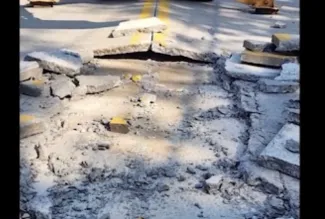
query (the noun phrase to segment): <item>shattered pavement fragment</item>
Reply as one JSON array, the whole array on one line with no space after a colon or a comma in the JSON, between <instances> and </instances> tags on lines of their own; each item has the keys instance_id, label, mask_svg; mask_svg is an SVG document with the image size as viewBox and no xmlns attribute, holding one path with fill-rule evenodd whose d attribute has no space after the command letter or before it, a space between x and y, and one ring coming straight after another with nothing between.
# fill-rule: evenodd
<instances>
[{"instance_id":1,"label":"shattered pavement fragment","mask_svg":"<svg viewBox=\"0 0 325 219\"><path fill-rule=\"evenodd\" d=\"M141 80L142 79L142 75L133 75L131 78L131 79L133 82L137 82Z\"/></svg>"},{"instance_id":2,"label":"shattered pavement fragment","mask_svg":"<svg viewBox=\"0 0 325 219\"><path fill-rule=\"evenodd\" d=\"M246 50L242 53L241 57L241 61L247 63L255 64L260 65L272 67L281 67L281 65L282 65L289 62L296 62L297 58L298 57L292 56L282 55L273 53L259 52L254 52L247 50Z\"/></svg>"},{"instance_id":3,"label":"shattered pavement fragment","mask_svg":"<svg viewBox=\"0 0 325 219\"><path fill-rule=\"evenodd\" d=\"M300 36L297 34L278 33L272 35L272 44L273 42L276 46L276 51L283 52L299 51L300 49Z\"/></svg>"},{"instance_id":4,"label":"shattered pavement fragment","mask_svg":"<svg viewBox=\"0 0 325 219\"><path fill-rule=\"evenodd\" d=\"M67 54L70 55L74 56L81 59L83 64L91 62L94 58L94 52L92 50L83 48L70 48L68 49L61 49L62 52Z\"/></svg>"},{"instance_id":5,"label":"shattered pavement fragment","mask_svg":"<svg viewBox=\"0 0 325 219\"><path fill-rule=\"evenodd\" d=\"M267 168L277 170L281 172L296 178L300 178L300 155L297 153L292 153L286 149L287 141L290 140L296 141L299 146L299 126L293 124L287 123L279 132L274 138L261 153L258 160L259 164Z\"/></svg>"},{"instance_id":6,"label":"shattered pavement fragment","mask_svg":"<svg viewBox=\"0 0 325 219\"><path fill-rule=\"evenodd\" d=\"M110 130L111 131L113 132L125 134L129 132L128 125L127 123L123 118L119 117L116 117L112 118L109 124Z\"/></svg>"},{"instance_id":7,"label":"shattered pavement fragment","mask_svg":"<svg viewBox=\"0 0 325 219\"><path fill-rule=\"evenodd\" d=\"M20 61L20 81L23 81L31 79L40 79L42 76L43 69L41 68L37 62L33 61Z\"/></svg>"},{"instance_id":8,"label":"shattered pavement fragment","mask_svg":"<svg viewBox=\"0 0 325 219\"><path fill-rule=\"evenodd\" d=\"M280 177L280 173L277 171L272 170L259 166L251 161L242 161L239 166L238 170L243 174L244 179L247 184L252 186L256 186L262 190L264 192L266 192L272 194L280 194L284 189L281 178Z\"/></svg>"},{"instance_id":9,"label":"shattered pavement fragment","mask_svg":"<svg viewBox=\"0 0 325 219\"><path fill-rule=\"evenodd\" d=\"M72 93L75 88L75 84L71 81L71 79L63 75L60 75L56 77L56 78L51 84L51 89L52 95L59 97L61 99L65 98L66 97L71 97Z\"/></svg>"},{"instance_id":10,"label":"shattered pavement fragment","mask_svg":"<svg viewBox=\"0 0 325 219\"><path fill-rule=\"evenodd\" d=\"M43 69L57 73L64 74L68 76L74 76L80 73L80 70L82 66L82 60L78 57L71 55L68 54L61 51L46 52L42 51L44 52L34 52L27 54L27 55L24 60L27 61L36 61Z\"/></svg>"},{"instance_id":11,"label":"shattered pavement fragment","mask_svg":"<svg viewBox=\"0 0 325 219\"><path fill-rule=\"evenodd\" d=\"M268 79L261 79L258 81L259 89L260 91L266 93L292 93L296 91L299 87L299 83L298 82L290 81L284 81Z\"/></svg>"},{"instance_id":12,"label":"shattered pavement fragment","mask_svg":"<svg viewBox=\"0 0 325 219\"><path fill-rule=\"evenodd\" d=\"M282 69L279 76L275 77L275 80L286 81L299 81L300 79L300 65L296 63L287 63L282 65Z\"/></svg>"},{"instance_id":13,"label":"shattered pavement fragment","mask_svg":"<svg viewBox=\"0 0 325 219\"><path fill-rule=\"evenodd\" d=\"M125 22L121 22L113 32L112 34L114 38L131 35L138 32L146 33L157 32L161 32L167 29L167 25L158 18L156 17L149 17L151 18L146 18L134 20L127 21Z\"/></svg>"},{"instance_id":14,"label":"shattered pavement fragment","mask_svg":"<svg viewBox=\"0 0 325 219\"><path fill-rule=\"evenodd\" d=\"M26 138L37 134L43 133L45 130L46 129L45 124L42 120L32 115L26 114L20 114L20 139Z\"/></svg>"},{"instance_id":15,"label":"shattered pavement fragment","mask_svg":"<svg viewBox=\"0 0 325 219\"><path fill-rule=\"evenodd\" d=\"M251 51L262 52L273 52L275 49L275 45L273 43L260 41L252 40L244 40L243 47Z\"/></svg>"},{"instance_id":16,"label":"shattered pavement fragment","mask_svg":"<svg viewBox=\"0 0 325 219\"><path fill-rule=\"evenodd\" d=\"M76 78L79 83L79 87L85 87L87 91L87 94L91 94L98 93L108 90L109 90L120 85L121 81L120 77L116 76L108 75L81 75L76 77Z\"/></svg>"},{"instance_id":17,"label":"shattered pavement fragment","mask_svg":"<svg viewBox=\"0 0 325 219\"><path fill-rule=\"evenodd\" d=\"M231 56L231 58L226 60L225 66L226 74L231 77L234 78L250 81L257 81L261 78L274 78L280 74L281 69L277 69L264 67L254 66L247 64L245 64L241 63L241 55L237 53L236 53Z\"/></svg>"},{"instance_id":18,"label":"shattered pavement fragment","mask_svg":"<svg viewBox=\"0 0 325 219\"><path fill-rule=\"evenodd\" d=\"M40 80L28 80L30 81L25 81L20 83L20 93L30 96L37 97L41 95L44 89L44 81Z\"/></svg>"}]
</instances>

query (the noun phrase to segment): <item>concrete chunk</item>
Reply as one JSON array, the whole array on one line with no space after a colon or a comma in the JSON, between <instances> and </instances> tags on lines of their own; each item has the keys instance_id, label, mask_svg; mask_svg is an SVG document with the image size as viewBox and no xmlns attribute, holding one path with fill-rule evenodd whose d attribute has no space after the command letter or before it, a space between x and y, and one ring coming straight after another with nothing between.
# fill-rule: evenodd
<instances>
[{"instance_id":1,"label":"concrete chunk","mask_svg":"<svg viewBox=\"0 0 325 219\"><path fill-rule=\"evenodd\" d=\"M246 50L242 53L241 60L242 62L260 65L274 67L280 67L284 64L290 62L296 62L297 58L294 56L289 56L272 53L258 52L254 52L247 50Z\"/></svg>"},{"instance_id":2,"label":"concrete chunk","mask_svg":"<svg viewBox=\"0 0 325 219\"><path fill-rule=\"evenodd\" d=\"M42 68L46 70L51 71L56 73L65 74L69 76L73 76L79 74L82 66L82 60L78 57L71 55L65 53L61 51L57 51L53 52L34 52L30 53L25 57L25 61L37 61Z\"/></svg>"},{"instance_id":3,"label":"concrete chunk","mask_svg":"<svg viewBox=\"0 0 325 219\"><path fill-rule=\"evenodd\" d=\"M225 64L226 74L231 77L234 78L250 81L257 81L261 78L274 78L279 75L281 71L280 69L276 69L264 67L254 66L246 64L241 63L241 55L237 53L234 53L231 57L231 58L227 60Z\"/></svg>"},{"instance_id":4,"label":"concrete chunk","mask_svg":"<svg viewBox=\"0 0 325 219\"><path fill-rule=\"evenodd\" d=\"M291 108L287 108L285 111L285 115L287 119L287 121L298 125L300 124L300 109Z\"/></svg>"},{"instance_id":5,"label":"concrete chunk","mask_svg":"<svg viewBox=\"0 0 325 219\"><path fill-rule=\"evenodd\" d=\"M206 180L207 185L211 186L209 187L212 188L216 188L221 185L220 184L220 183L223 178L223 176L221 175L215 175Z\"/></svg>"},{"instance_id":6,"label":"concrete chunk","mask_svg":"<svg viewBox=\"0 0 325 219\"><path fill-rule=\"evenodd\" d=\"M161 32L167 29L167 25L158 18L156 17L152 17L150 18L146 18L142 19L132 20L124 22L121 22L116 29L115 29L112 34L114 38L119 37L131 35L138 32L148 33L155 32Z\"/></svg>"},{"instance_id":7,"label":"concrete chunk","mask_svg":"<svg viewBox=\"0 0 325 219\"><path fill-rule=\"evenodd\" d=\"M71 79L65 76L62 75L57 77L56 78L51 84L51 89L52 95L56 96L62 99L66 97L71 96L73 91L75 88L75 86Z\"/></svg>"},{"instance_id":8,"label":"concrete chunk","mask_svg":"<svg viewBox=\"0 0 325 219\"><path fill-rule=\"evenodd\" d=\"M262 152L259 157L259 163L263 166L267 168L277 170L281 172L296 178L300 178L300 158L299 154L288 151L285 146L286 146L288 140L293 140L299 143L299 126L293 124L287 123L279 132L274 138Z\"/></svg>"},{"instance_id":9,"label":"concrete chunk","mask_svg":"<svg viewBox=\"0 0 325 219\"><path fill-rule=\"evenodd\" d=\"M300 79L300 65L295 63L287 63L282 65L282 72L281 70L280 75L275 78L275 80L288 81L299 81Z\"/></svg>"},{"instance_id":10,"label":"concrete chunk","mask_svg":"<svg viewBox=\"0 0 325 219\"><path fill-rule=\"evenodd\" d=\"M78 80L80 88L81 87L86 87L87 91L87 94L90 94L102 92L107 90L111 89L120 85L121 81L120 77L116 76L108 75L80 75L82 76L77 76L76 79Z\"/></svg>"},{"instance_id":11,"label":"concrete chunk","mask_svg":"<svg viewBox=\"0 0 325 219\"><path fill-rule=\"evenodd\" d=\"M20 81L23 81L28 80L34 78L34 79L38 79L42 77L42 74L43 70L39 65L37 62L33 61L30 62L26 61L20 61Z\"/></svg>"},{"instance_id":12,"label":"concrete chunk","mask_svg":"<svg viewBox=\"0 0 325 219\"><path fill-rule=\"evenodd\" d=\"M84 64L87 63L88 63L94 59L94 52L92 50L83 48L71 48L67 49L62 49L61 51L69 55L75 56L76 58L80 58Z\"/></svg>"},{"instance_id":13,"label":"concrete chunk","mask_svg":"<svg viewBox=\"0 0 325 219\"><path fill-rule=\"evenodd\" d=\"M275 45L273 43L260 41L252 40L244 40L243 47L251 51L262 52L273 52L275 49Z\"/></svg>"},{"instance_id":14,"label":"concrete chunk","mask_svg":"<svg viewBox=\"0 0 325 219\"><path fill-rule=\"evenodd\" d=\"M273 42L276 46L276 51L286 52L295 51L299 51L300 49L300 36L297 34L296 34L277 33L272 35L272 44Z\"/></svg>"},{"instance_id":15,"label":"concrete chunk","mask_svg":"<svg viewBox=\"0 0 325 219\"><path fill-rule=\"evenodd\" d=\"M129 132L128 125L126 121L122 118L118 117L114 117L114 119L113 117L109 124L110 130L111 131L113 132L125 134Z\"/></svg>"},{"instance_id":16,"label":"concrete chunk","mask_svg":"<svg viewBox=\"0 0 325 219\"><path fill-rule=\"evenodd\" d=\"M43 133L45 130L46 129L45 124L42 120L32 115L26 114L20 114L20 139L26 138L37 134Z\"/></svg>"},{"instance_id":17,"label":"concrete chunk","mask_svg":"<svg viewBox=\"0 0 325 219\"><path fill-rule=\"evenodd\" d=\"M280 173L277 171L272 170L259 166L256 164L250 161L244 161L242 162L241 162L238 169L243 175L244 179L246 183L252 186L256 186L264 192L266 192L272 194L279 194L284 190L284 186L280 177Z\"/></svg>"},{"instance_id":18,"label":"concrete chunk","mask_svg":"<svg viewBox=\"0 0 325 219\"><path fill-rule=\"evenodd\" d=\"M41 95L44 89L44 81L40 80L28 80L30 81L25 81L20 83L20 93L30 96L32 96L37 97Z\"/></svg>"},{"instance_id":19,"label":"concrete chunk","mask_svg":"<svg viewBox=\"0 0 325 219\"><path fill-rule=\"evenodd\" d=\"M291 81L283 81L267 79L260 79L258 82L259 89L261 92L268 93L292 93L296 91L299 87L299 83Z\"/></svg>"}]
</instances>

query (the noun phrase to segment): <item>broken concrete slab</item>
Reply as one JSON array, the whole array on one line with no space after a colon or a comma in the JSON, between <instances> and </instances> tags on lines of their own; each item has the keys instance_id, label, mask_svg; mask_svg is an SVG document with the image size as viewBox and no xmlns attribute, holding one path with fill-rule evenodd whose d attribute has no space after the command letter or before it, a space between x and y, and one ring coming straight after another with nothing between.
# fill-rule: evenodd
<instances>
[{"instance_id":1,"label":"broken concrete slab","mask_svg":"<svg viewBox=\"0 0 325 219\"><path fill-rule=\"evenodd\" d=\"M113 32L112 34L115 38L124 36L128 36L139 32L146 33L151 33L151 32L155 33L159 33L167 29L167 25L158 18L156 17L149 17L151 18L146 18L134 20L127 21L125 22L121 22Z\"/></svg>"},{"instance_id":2,"label":"broken concrete slab","mask_svg":"<svg viewBox=\"0 0 325 219\"><path fill-rule=\"evenodd\" d=\"M286 81L299 81L300 79L300 65L296 63L286 63L281 66L282 68L280 75L274 78L275 80Z\"/></svg>"},{"instance_id":3,"label":"broken concrete slab","mask_svg":"<svg viewBox=\"0 0 325 219\"><path fill-rule=\"evenodd\" d=\"M43 76L42 75L43 70L37 62L33 61L20 61L20 81L23 81L31 79L39 79Z\"/></svg>"},{"instance_id":4,"label":"broken concrete slab","mask_svg":"<svg viewBox=\"0 0 325 219\"><path fill-rule=\"evenodd\" d=\"M290 62L295 62L297 61L297 57L295 56L290 56L279 54L263 52L254 52L247 50L246 50L242 52L241 59L242 62L260 65L272 67L280 67L284 64Z\"/></svg>"},{"instance_id":5,"label":"broken concrete slab","mask_svg":"<svg viewBox=\"0 0 325 219\"><path fill-rule=\"evenodd\" d=\"M281 70L279 69L275 69L271 68L254 66L246 64L242 64L241 61L241 55L237 53L234 53L231 57L231 58L227 60L225 64L226 74L231 77L243 80L252 81L257 81L261 78L274 78L280 74Z\"/></svg>"},{"instance_id":6,"label":"broken concrete slab","mask_svg":"<svg viewBox=\"0 0 325 219\"><path fill-rule=\"evenodd\" d=\"M280 174L278 171L271 170L260 166L251 161L245 160L247 161L242 161L239 166L238 169L243 175L243 177L246 183L252 186L256 186L257 187L264 192L266 192L272 194L279 194L284 190L284 186L281 179Z\"/></svg>"},{"instance_id":7,"label":"broken concrete slab","mask_svg":"<svg viewBox=\"0 0 325 219\"><path fill-rule=\"evenodd\" d=\"M41 95L44 89L44 81L42 80L28 80L30 81L25 81L20 83L20 93L30 96L37 97Z\"/></svg>"},{"instance_id":8,"label":"broken concrete slab","mask_svg":"<svg viewBox=\"0 0 325 219\"><path fill-rule=\"evenodd\" d=\"M275 49L276 48L274 44L269 42L260 41L252 40L244 40L243 47L251 51L262 52L273 52Z\"/></svg>"},{"instance_id":9,"label":"broken concrete slab","mask_svg":"<svg viewBox=\"0 0 325 219\"><path fill-rule=\"evenodd\" d=\"M299 89L299 84L298 82L290 81L283 81L268 79L260 79L258 82L258 86L260 91L266 93L292 93Z\"/></svg>"},{"instance_id":10,"label":"broken concrete slab","mask_svg":"<svg viewBox=\"0 0 325 219\"><path fill-rule=\"evenodd\" d=\"M112 118L109 124L110 131L114 132L119 133L125 134L129 132L128 125L127 123L123 118L119 117L116 117Z\"/></svg>"},{"instance_id":11,"label":"broken concrete slab","mask_svg":"<svg viewBox=\"0 0 325 219\"><path fill-rule=\"evenodd\" d=\"M88 63L94 59L94 53L91 49L81 48L74 47L70 48L67 48L61 49L62 52L67 54L70 55L74 56L81 59L83 64Z\"/></svg>"},{"instance_id":12,"label":"broken concrete slab","mask_svg":"<svg viewBox=\"0 0 325 219\"><path fill-rule=\"evenodd\" d=\"M81 75L76 77L77 80L79 84L79 87L86 87L87 91L87 94L91 94L98 93L111 89L120 85L121 81L120 77L116 76L108 75Z\"/></svg>"},{"instance_id":13,"label":"broken concrete slab","mask_svg":"<svg viewBox=\"0 0 325 219\"><path fill-rule=\"evenodd\" d=\"M237 106L241 109L246 112L255 113L253 112L258 112L258 107L255 98L255 92L256 84L252 82L245 81L239 80L237 80L232 83L232 91L236 93L237 101Z\"/></svg>"},{"instance_id":14,"label":"broken concrete slab","mask_svg":"<svg viewBox=\"0 0 325 219\"><path fill-rule=\"evenodd\" d=\"M300 36L297 34L278 33L272 35L272 44L273 42L276 46L276 51L283 52L299 51L300 49Z\"/></svg>"},{"instance_id":15,"label":"broken concrete slab","mask_svg":"<svg viewBox=\"0 0 325 219\"><path fill-rule=\"evenodd\" d=\"M288 151L285 147L288 140L293 140L299 143L299 138L300 130L299 126L293 124L287 123L279 132L262 152L260 155L258 160L259 164L267 168L277 170L288 175L298 178L300 177L300 158L299 154Z\"/></svg>"},{"instance_id":16,"label":"broken concrete slab","mask_svg":"<svg viewBox=\"0 0 325 219\"><path fill-rule=\"evenodd\" d=\"M90 49L94 52L94 56L96 57L100 57L110 55L114 55L131 53L138 52L145 52L149 51L151 44L152 33L140 33L132 36L128 36L116 38L106 38L98 42L93 42L82 45Z\"/></svg>"},{"instance_id":17,"label":"broken concrete slab","mask_svg":"<svg viewBox=\"0 0 325 219\"><path fill-rule=\"evenodd\" d=\"M55 78L55 79L51 84L51 91L52 95L59 97L61 99L65 98L66 97L71 97L72 93L76 86L75 85L71 80L71 79L65 76L61 75L60 75Z\"/></svg>"},{"instance_id":18,"label":"broken concrete slab","mask_svg":"<svg viewBox=\"0 0 325 219\"><path fill-rule=\"evenodd\" d=\"M28 137L42 133L46 130L45 122L35 116L28 114L20 114L20 139L26 138Z\"/></svg>"},{"instance_id":19,"label":"broken concrete slab","mask_svg":"<svg viewBox=\"0 0 325 219\"><path fill-rule=\"evenodd\" d=\"M80 70L82 66L82 60L78 57L76 57L72 55L67 54L61 51L55 51L51 52L34 52L27 54L27 56L23 59L26 61L37 61L39 64L43 69L57 73L64 74L70 76L74 76L80 73Z\"/></svg>"},{"instance_id":20,"label":"broken concrete slab","mask_svg":"<svg viewBox=\"0 0 325 219\"><path fill-rule=\"evenodd\" d=\"M208 180L207 178L206 183L211 189L215 188L218 188L220 185L221 180L222 182L223 176L221 175L213 175L215 176L211 176Z\"/></svg>"},{"instance_id":21,"label":"broken concrete slab","mask_svg":"<svg viewBox=\"0 0 325 219\"><path fill-rule=\"evenodd\" d=\"M195 60L206 62L214 62L222 55L222 51L218 49L214 49L215 42L212 40L199 39L195 38L190 38L182 40L176 40L177 36L174 35L170 32L166 33L154 33L151 48L153 52L164 54L172 56L181 56Z\"/></svg>"}]
</instances>

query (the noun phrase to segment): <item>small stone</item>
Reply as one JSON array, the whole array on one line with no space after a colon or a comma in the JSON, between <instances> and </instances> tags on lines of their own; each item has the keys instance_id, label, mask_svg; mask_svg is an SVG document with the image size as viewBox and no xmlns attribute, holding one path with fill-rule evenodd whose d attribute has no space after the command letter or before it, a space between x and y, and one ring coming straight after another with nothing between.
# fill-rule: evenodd
<instances>
[{"instance_id":1,"label":"small stone","mask_svg":"<svg viewBox=\"0 0 325 219\"><path fill-rule=\"evenodd\" d=\"M292 139L290 139L286 141L285 148L289 151L293 153L299 153L300 149L299 147L299 143L296 141Z\"/></svg>"},{"instance_id":2,"label":"small stone","mask_svg":"<svg viewBox=\"0 0 325 219\"><path fill-rule=\"evenodd\" d=\"M46 129L45 123L40 119L32 115L26 114L20 114L20 139L26 138L37 134L43 133Z\"/></svg>"},{"instance_id":3,"label":"small stone","mask_svg":"<svg viewBox=\"0 0 325 219\"><path fill-rule=\"evenodd\" d=\"M159 183L157 186L157 191L160 193L166 191L170 190L169 189L169 186L168 185L163 183Z\"/></svg>"},{"instance_id":4,"label":"small stone","mask_svg":"<svg viewBox=\"0 0 325 219\"><path fill-rule=\"evenodd\" d=\"M190 166L188 167L187 168L186 172L192 174L196 174L196 172L194 168Z\"/></svg>"},{"instance_id":5,"label":"small stone","mask_svg":"<svg viewBox=\"0 0 325 219\"><path fill-rule=\"evenodd\" d=\"M79 83L79 87L85 87L87 91L86 93L89 94L99 93L104 91L109 90L120 85L121 81L119 77L118 76L106 75L80 75L82 76L77 76L76 78Z\"/></svg>"},{"instance_id":6,"label":"small stone","mask_svg":"<svg viewBox=\"0 0 325 219\"><path fill-rule=\"evenodd\" d=\"M279 22L274 22L276 23L271 26L271 27L276 28L286 28L286 24L282 22L277 21Z\"/></svg>"},{"instance_id":7,"label":"small stone","mask_svg":"<svg viewBox=\"0 0 325 219\"><path fill-rule=\"evenodd\" d=\"M20 83L20 92L23 94L30 96L37 97L41 95L44 89L44 81L42 80L28 80L30 81L25 81Z\"/></svg>"},{"instance_id":8,"label":"small stone","mask_svg":"<svg viewBox=\"0 0 325 219\"><path fill-rule=\"evenodd\" d=\"M47 160L47 157L44 150L44 147L40 145L42 144L39 143L38 144L34 146L34 148L36 152L37 156L36 159L42 160L43 161Z\"/></svg>"},{"instance_id":9,"label":"small stone","mask_svg":"<svg viewBox=\"0 0 325 219\"><path fill-rule=\"evenodd\" d=\"M110 147L111 146L107 143L98 143L97 145L97 149L100 150L108 150Z\"/></svg>"},{"instance_id":10,"label":"small stone","mask_svg":"<svg viewBox=\"0 0 325 219\"><path fill-rule=\"evenodd\" d=\"M201 164L195 166L195 167L200 170L204 171L208 170L208 167L203 165L199 165Z\"/></svg>"},{"instance_id":11,"label":"small stone","mask_svg":"<svg viewBox=\"0 0 325 219\"><path fill-rule=\"evenodd\" d=\"M241 57L241 61L247 63L255 64L260 65L272 67L276 67L280 68L283 64L291 62L295 62L297 61L297 57L295 56L290 56L277 54L273 53L259 52L254 52L247 50L246 50L242 53Z\"/></svg>"},{"instance_id":12,"label":"small stone","mask_svg":"<svg viewBox=\"0 0 325 219\"><path fill-rule=\"evenodd\" d=\"M268 79L260 79L258 82L259 89L261 92L268 93L292 93L299 89L299 84L298 82L290 81L283 81Z\"/></svg>"},{"instance_id":13,"label":"small stone","mask_svg":"<svg viewBox=\"0 0 325 219\"><path fill-rule=\"evenodd\" d=\"M300 123L300 109L288 108L285 111L286 117L288 122L293 123L297 125L301 124Z\"/></svg>"},{"instance_id":14,"label":"small stone","mask_svg":"<svg viewBox=\"0 0 325 219\"><path fill-rule=\"evenodd\" d=\"M69 55L61 51L55 51L53 52L34 52L27 54L27 56L23 59L26 61L36 61L43 69L54 72L62 74L65 74L69 76L74 76L80 73L80 70L82 66L82 61L81 59L71 55Z\"/></svg>"},{"instance_id":15,"label":"small stone","mask_svg":"<svg viewBox=\"0 0 325 219\"><path fill-rule=\"evenodd\" d=\"M131 78L132 81L135 82L139 82L142 78L142 76L140 75L133 75Z\"/></svg>"},{"instance_id":16,"label":"small stone","mask_svg":"<svg viewBox=\"0 0 325 219\"><path fill-rule=\"evenodd\" d=\"M272 44L273 42L276 46L276 51L283 52L299 51L300 49L300 36L297 34L278 33L272 35Z\"/></svg>"},{"instance_id":17,"label":"small stone","mask_svg":"<svg viewBox=\"0 0 325 219\"><path fill-rule=\"evenodd\" d=\"M106 125L110 122L106 119L104 117L102 120L101 118L101 123L104 125Z\"/></svg>"},{"instance_id":18,"label":"small stone","mask_svg":"<svg viewBox=\"0 0 325 219\"><path fill-rule=\"evenodd\" d=\"M122 118L118 117L114 117L114 119L113 117L109 124L110 130L111 131L113 132L125 134L129 132L128 125L126 121Z\"/></svg>"},{"instance_id":19,"label":"small stone","mask_svg":"<svg viewBox=\"0 0 325 219\"><path fill-rule=\"evenodd\" d=\"M42 76L43 70L37 62L33 61L20 61L20 81L30 80L31 79L40 79Z\"/></svg>"},{"instance_id":20,"label":"small stone","mask_svg":"<svg viewBox=\"0 0 325 219\"><path fill-rule=\"evenodd\" d=\"M135 33L140 32L145 33L160 32L164 31L167 27L167 25L158 18L156 17L149 17L151 18L146 18L134 20L127 21L125 22L121 22L118 26L113 32L112 34L114 38L131 35Z\"/></svg>"},{"instance_id":21,"label":"small stone","mask_svg":"<svg viewBox=\"0 0 325 219\"><path fill-rule=\"evenodd\" d=\"M273 196L272 196L267 199L269 200L267 200L269 205L273 208L280 211L284 211L285 209L283 200L275 197Z\"/></svg>"},{"instance_id":22,"label":"small stone","mask_svg":"<svg viewBox=\"0 0 325 219\"><path fill-rule=\"evenodd\" d=\"M274 44L269 42L258 41L252 40L244 40L243 47L251 51L262 52L273 52L275 49L276 48Z\"/></svg>"},{"instance_id":23,"label":"small stone","mask_svg":"<svg viewBox=\"0 0 325 219\"><path fill-rule=\"evenodd\" d=\"M211 186L209 187L212 188L216 188L220 186L220 182L221 182L223 178L222 175L215 175L206 180L207 185Z\"/></svg>"},{"instance_id":24,"label":"small stone","mask_svg":"<svg viewBox=\"0 0 325 219\"><path fill-rule=\"evenodd\" d=\"M200 209L202 209L202 208L198 203L194 203L194 206Z\"/></svg>"},{"instance_id":25,"label":"small stone","mask_svg":"<svg viewBox=\"0 0 325 219\"><path fill-rule=\"evenodd\" d=\"M205 186L201 183L197 183L197 185L196 183L194 187L197 189L201 189Z\"/></svg>"},{"instance_id":26,"label":"small stone","mask_svg":"<svg viewBox=\"0 0 325 219\"><path fill-rule=\"evenodd\" d=\"M68 77L61 75L60 75L56 77L56 78L51 84L51 89L52 95L59 97L61 99L65 98L66 97L71 97L72 95L73 90L75 89L75 85Z\"/></svg>"},{"instance_id":27,"label":"small stone","mask_svg":"<svg viewBox=\"0 0 325 219\"><path fill-rule=\"evenodd\" d=\"M177 180L180 182L182 182L186 180L186 178L182 175L181 175L177 177Z\"/></svg>"}]
</instances>

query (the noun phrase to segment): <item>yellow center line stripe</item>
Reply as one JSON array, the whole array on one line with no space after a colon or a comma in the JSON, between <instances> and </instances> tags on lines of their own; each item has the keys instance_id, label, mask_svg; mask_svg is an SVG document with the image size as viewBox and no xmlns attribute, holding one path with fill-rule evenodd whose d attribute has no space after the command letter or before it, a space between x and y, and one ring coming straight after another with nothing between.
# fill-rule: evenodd
<instances>
[{"instance_id":1,"label":"yellow center line stripe","mask_svg":"<svg viewBox=\"0 0 325 219\"><path fill-rule=\"evenodd\" d=\"M162 33L155 33L154 36L154 41L162 45L165 45L166 42L165 41L166 35L168 34L169 18L169 6L170 0L159 0L157 13L157 17L167 25L167 30L166 30Z\"/></svg>"},{"instance_id":2,"label":"yellow center line stripe","mask_svg":"<svg viewBox=\"0 0 325 219\"><path fill-rule=\"evenodd\" d=\"M155 1L153 0L145 0L139 18L140 19L148 18L153 16L153 8ZM132 35L131 40L131 44L135 44L139 43L140 40L142 35L144 34L138 33L136 33Z\"/></svg>"}]
</instances>

